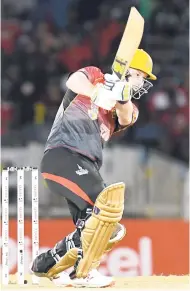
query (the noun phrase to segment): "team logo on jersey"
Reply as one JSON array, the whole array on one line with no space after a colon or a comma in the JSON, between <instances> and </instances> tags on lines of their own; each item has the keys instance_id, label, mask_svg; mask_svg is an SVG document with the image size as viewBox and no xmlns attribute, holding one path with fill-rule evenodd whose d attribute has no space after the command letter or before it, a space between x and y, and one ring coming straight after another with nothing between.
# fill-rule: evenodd
<instances>
[{"instance_id":1,"label":"team logo on jersey","mask_svg":"<svg viewBox=\"0 0 190 291\"><path fill-rule=\"evenodd\" d=\"M98 105L97 107L94 103L91 103L91 107L88 111L89 118L90 117L92 120L96 120L98 117L99 109Z\"/></svg>"},{"instance_id":2,"label":"team logo on jersey","mask_svg":"<svg viewBox=\"0 0 190 291\"><path fill-rule=\"evenodd\" d=\"M76 172L76 174L80 176L83 175L88 174L88 170L86 169L84 169L79 165L77 163L78 169Z\"/></svg>"}]
</instances>

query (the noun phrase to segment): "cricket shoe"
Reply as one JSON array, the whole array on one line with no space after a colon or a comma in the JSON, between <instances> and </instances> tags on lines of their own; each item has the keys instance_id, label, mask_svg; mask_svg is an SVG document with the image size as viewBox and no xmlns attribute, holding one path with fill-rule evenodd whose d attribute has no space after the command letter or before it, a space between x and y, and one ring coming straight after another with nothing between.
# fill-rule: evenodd
<instances>
[{"instance_id":1,"label":"cricket shoe","mask_svg":"<svg viewBox=\"0 0 190 291\"><path fill-rule=\"evenodd\" d=\"M53 279L52 280L53 283L57 286L71 287L72 285L72 280L71 280L69 275L68 273L63 271L64 272L59 273L57 278Z\"/></svg>"},{"instance_id":2,"label":"cricket shoe","mask_svg":"<svg viewBox=\"0 0 190 291\"><path fill-rule=\"evenodd\" d=\"M71 280L69 275L68 273L64 271L60 273L57 275L56 275L52 278L48 277L47 273L43 273L35 272L32 270L32 262L30 265L30 269L32 274L38 277L44 278L48 278L50 280L57 286L67 287L71 287L72 285L72 280Z\"/></svg>"},{"instance_id":3,"label":"cricket shoe","mask_svg":"<svg viewBox=\"0 0 190 291\"><path fill-rule=\"evenodd\" d=\"M84 287L93 288L110 287L114 285L115 284L115 280L111 277L107 276L105 276L100 273L95 269L91 270L86 278L79 278L81 279L76 278L71 280L72 282L72 287L76 287L80 288Z\"/></svg>"}]
</instances>

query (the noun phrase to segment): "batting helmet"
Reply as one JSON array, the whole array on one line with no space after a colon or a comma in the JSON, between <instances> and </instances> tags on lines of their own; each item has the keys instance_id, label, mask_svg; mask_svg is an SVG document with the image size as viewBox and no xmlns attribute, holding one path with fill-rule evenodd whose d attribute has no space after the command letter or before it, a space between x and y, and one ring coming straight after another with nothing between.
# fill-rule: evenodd
<instances>
[{"instance_id":1,"label":"batting helmet","mask_svg":"<svg viewBox=\"0 0 190 291\"><path fill-rule=\"evenodd\" d=\"M153 65L152 59L148 53L147 53L142 49L137 49L135 54L130 64L130 68L133 68L141 71L147 74L149 79L155 80L158 78L152 73Z\"/></svg>"}]
</instances>

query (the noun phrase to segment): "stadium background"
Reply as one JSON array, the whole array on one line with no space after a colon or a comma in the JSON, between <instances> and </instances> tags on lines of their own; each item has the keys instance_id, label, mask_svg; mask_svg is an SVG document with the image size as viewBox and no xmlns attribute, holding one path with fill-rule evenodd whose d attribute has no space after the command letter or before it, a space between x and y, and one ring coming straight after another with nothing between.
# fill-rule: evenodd
<instances>
[{"instance_id":1,"label":"stadium background","mask_svg":"<svg viewBox=\"0 0 190 291\"><path fill-rule=\"evenodd\" d=\"M154 62L154 72L158 77L151 92L137 102L140 112L139 121L121 136L112 140L104 151L105 157L102 174L107 183L123 180L127 184L124 222L128 230L128 234L121 244L103 259L101 266L102 273L118 276L129 276L159 274L189 274L188 258L189 196L188 176L189 148L189 125L188 42L188 27L189 15L188 0L119 0L115 1L109 0L3 0L2 4L1 43L2 54L1 97L1 121L2 167L26 165L38 166L43 152L43 148L57 109L65 92L65 81L69 73L87 65L99 66L104 72L108 72L118 46L131 6L135 5L144 17L146 22L144 35L141 45L152 57ZM51 247L68 232L73 229L65 200L49 192L41 178L40 183L40 212L41 220L40 229L41 251ZM12 218L10 230L11 256L10 270L14 273L16 264L16 175L10 174L10 214ZM29 219L31 214L31 183L29 174L26 174L25 194L25 214ZM26 269L31 259L31 249L30 218L26 223ZM46 234L51 228L51 238ZM62 226L63 232L59 231Z\"/></svg>"}]
</instances>

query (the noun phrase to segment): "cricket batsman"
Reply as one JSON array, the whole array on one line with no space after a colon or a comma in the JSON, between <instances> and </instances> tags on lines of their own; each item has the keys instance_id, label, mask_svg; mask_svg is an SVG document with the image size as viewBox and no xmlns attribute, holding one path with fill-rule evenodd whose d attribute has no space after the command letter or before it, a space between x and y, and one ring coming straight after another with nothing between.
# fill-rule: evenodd
<instances>
[{"instance_id":1,"label":"cricket batsman","mask_svg":"<svg viewBox=\"0 0 190 291\"><path fill-rule=\"evenodd\" d=\"M151 57L143 49L137 49L124 80L120 81L115 74L103 74L98 67L85 67L70 75L66 83L68 89L59 108L46 144L41 164L41 172L51 192L57 193L66 199L76 229L60 241L56 243L53 249L41 254L32 262L31 269L36 276L47 277L55 283L65 286L86 287L105 287L114 285L114 279L100 274L97 269L104 253L110 251L125 235L125 227L119 223L123 215L124 203L124 195L125 187L124 183L117 183L106 186L99 172L102 162L102 151L105 143L116 133L126 129L135 123L139 113L137 107L132 103L133 98L139 99L144 94L154 85L146 79L156 80L156 76L152 73L153 65ZM66 270L72 267L70 275Z\"/></svg>"}]
</instances>

